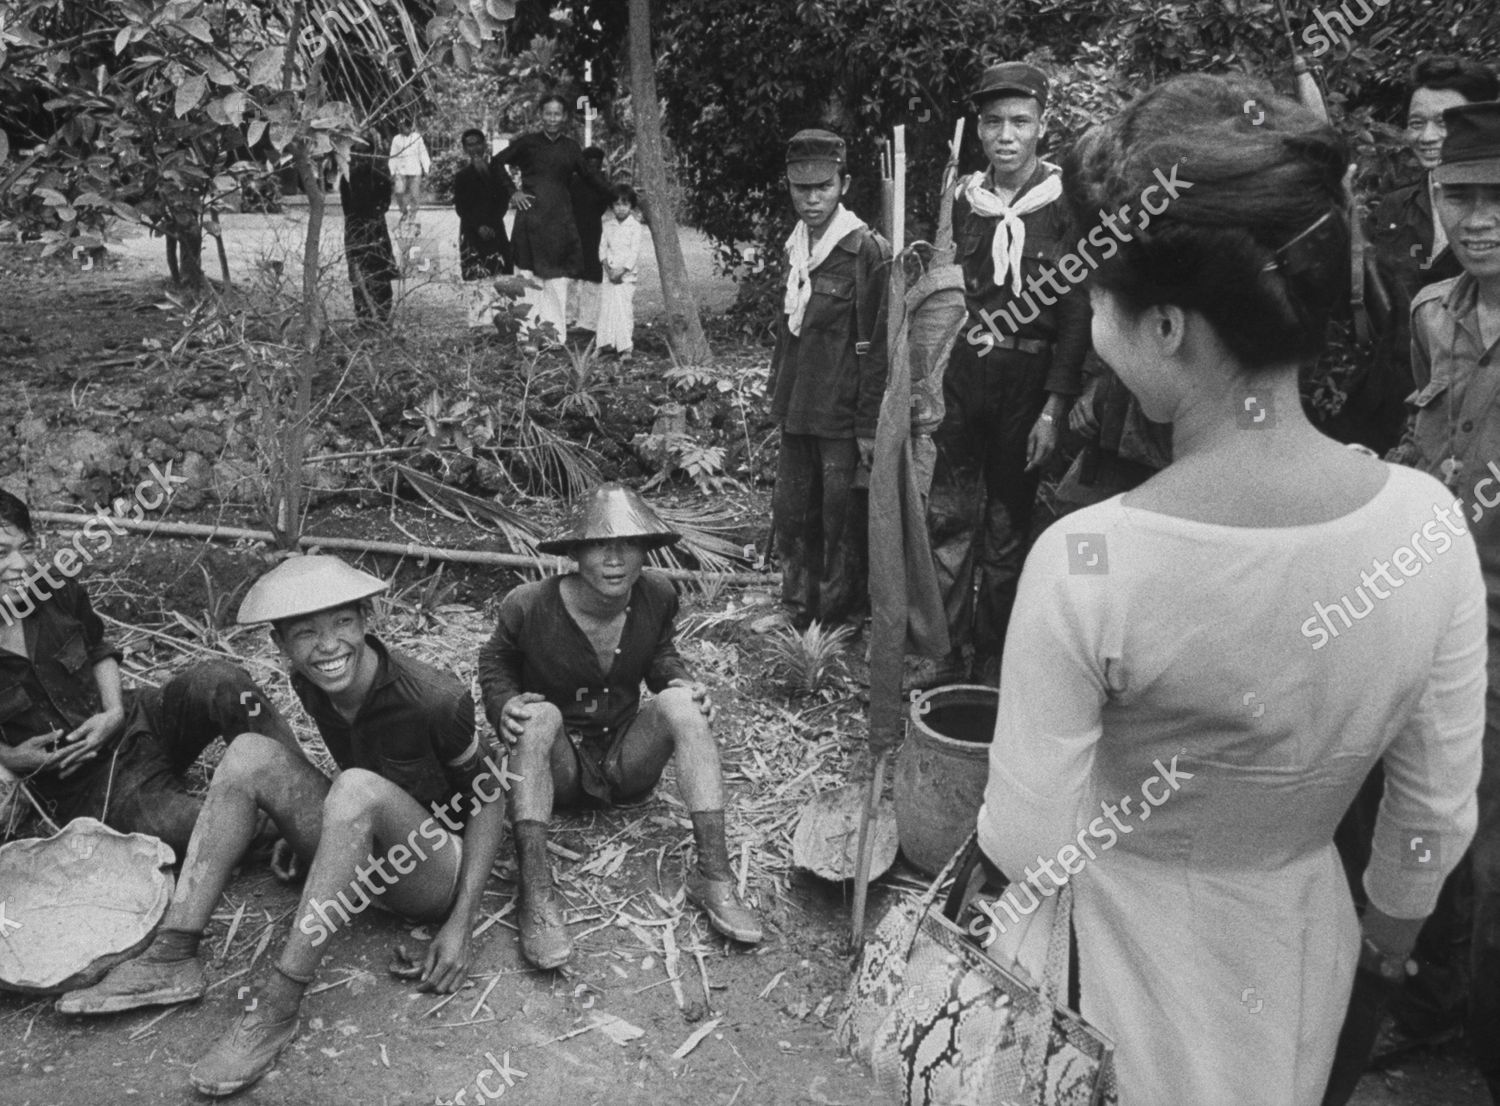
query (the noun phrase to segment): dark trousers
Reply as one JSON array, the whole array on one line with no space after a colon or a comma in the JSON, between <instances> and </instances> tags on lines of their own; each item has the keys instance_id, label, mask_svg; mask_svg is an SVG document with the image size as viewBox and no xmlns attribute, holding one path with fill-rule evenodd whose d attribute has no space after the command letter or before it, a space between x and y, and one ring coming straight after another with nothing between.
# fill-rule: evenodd
<instances>
[{"instance_id":1,"label":"dark trousers","mask_svg":"<svg viewBox=\"0 0 1500 1106\"><path fill-rule=\"evenodd\" d=\"M843 622L862 613L866 603L867 494L853 488L859 457L856 439L832 439L782 433L772 505L772 528L783 579L782 597L799 628L816 619L826 626Z\"/></svg>"},{"instance_id":2,"label":"dark trousers","mask_svg":"<svg viewBox=\"0 0 1500 1106\"><path fill-rule=\"evenodd\" d=\"M1500 1106L1500 639L1492 633L1490 641L1489 672L1481 781L1478 790L1478 827L1469 853L1474 892L1469 1011L1467 1030L1470 1051L1487 1084L1493 1104Z\"/></svg>"},{"instance_id":3,"label":"dark trousers","mask_svg":"<svg viewBox=\"0 0 1500 1106\"><path fill-rule=\"evenodd\" d=\"M392 283L399 274L384 217L345 217L345 251L356 316L363 320L386 322L390 318L393 302Z\"/></svg>"},{"instance_id":4,"label":"dark trousers","mask_svg":"<svg viewBox=\"0 0 1500 1106\"><path fill-rule=\"evenodd\" d=\"M972 645L978 669L985 657L997 659L1003 651L1007 625L1028 546L1041 470L1025 472L1028 437L1046 402L1045 380L1051 357L1003 349L981 358L969 343L957 343L944 380L945 418L933 438L938 453L927 511L929 533L954 650Z\"/></svg>"},{"instance_id":5,"label":"dark trousers","mask_svg":"<svg viewBox=\"0 0 1500 1106\"><path fill-rule=\"evenodd\" d=\"M189 793L185 773L214 739L222 736L227 742L248 731L267 736L302 754L289 725L243 668L226 662L204 662L174 677L160 689L149 689L134 697L128 709L123 738L92 772L89 781L55 811L59 823L84 816L97 818L118 831L153 834L172 846L182 861L203 800Z\"/></svg>"}]
</instances>

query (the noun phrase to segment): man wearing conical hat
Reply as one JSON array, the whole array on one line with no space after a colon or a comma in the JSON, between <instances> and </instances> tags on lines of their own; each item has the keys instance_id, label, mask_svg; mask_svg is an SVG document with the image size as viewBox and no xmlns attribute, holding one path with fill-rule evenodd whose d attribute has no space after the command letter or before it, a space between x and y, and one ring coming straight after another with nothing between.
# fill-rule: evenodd
<instances>
[{"instance_id":1,"label":"man wearing conical hat","mask_svg":"<svg viewBox=\"0 0 1500 1106\"><path fill-rule=\"evenodd\" d=\"M705 910L715 929L741 942L756 943L763 937L760 922L738 897L728 861L719 754L709 727L715 711L704 686L693 681L673 642L678 600L669 579L643 568L647 552L679 539L635 492L614 483L590 491L558 536L538 544L539 551L571 555L578 571L515 588L501 602L495 634L479 653L479 677L486 713L500 736L512 746L514 831L522 885L520 927L523 953L537 967L552 969L568 961L572 950L545 850L553 805L603 806L641 802L649 797L668 761L675 761L679 788L692 820L698 859L686 879L687 898ZM642 704L642 682L656 695Z\"/></svg>"},{"instance_id":2,"label":"man wearing conical hat","mask_svg":"<svg viewBox=\"0 0 1500 1106\"><path fill-rule=\"evenodd\" d=\"M246 848L261 810L268 813L309 871L299 904L279 960L231 1028L192 1069L190 1080L202 1094L230 1095L261 1078L297 1033L301 999L330 935L371 904L438 925L421 971L422 990L453 992L465 981L481 895L504 830L504 790L513 779L477 734L470 692L452 675L388 648L366 629L370 597L386 588L385 583L330 556L296 556L269 571L246 593L237 621L267 624L292 673L291 683L341 772L332 780L267 737L247 733L236 740L218 767L162 927L146 952L113 968L98 985L66 995L56 1004L62 1013L95 1014L197 1000L207 989L198 943L234 865Z\"/></svg>"}]
</instances>

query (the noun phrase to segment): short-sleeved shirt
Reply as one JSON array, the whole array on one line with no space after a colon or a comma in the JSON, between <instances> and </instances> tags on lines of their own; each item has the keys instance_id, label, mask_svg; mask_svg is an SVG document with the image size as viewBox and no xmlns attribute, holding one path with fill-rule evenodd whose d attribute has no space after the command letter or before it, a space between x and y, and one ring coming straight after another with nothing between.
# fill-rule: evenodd
<instances>
[{"instance_id":1,"label":"short-sleeved shirt","mask_svg":"<svg viewBox=\"0 0 1500 1106\"><path fill-rule=\"evenodd\" d=\"M448 805L459 823L471 812L472 803L451 801L475 793L474 780L488 770L483 757L491 751L478 740L472 696L454 675L387 648L371 634L364 640L379 658L376 676L353 722L346 720L324 691L300 674L292 677L292 685L340 770L361 767L395 783L424 806Z\"/></svg>"},{"instance_id":2,"label":"short-sleeved shirt","mask_svg":"<svg viewBox=\"0 0 1500 1106\"><path fill-rule=\"evenodd\" d=\"M670 581L660 574L646 570L635 583L625 610L625 622L611 666L602 670L593 643L565 607L561 593L562 577L553 577L513 589L501 603L495 633L480 651L479 678L486 713L498 732L504 707L517 693L539 693L562 712L565 727L588 741L608 741L634 718L639 708L642 681L655 693L665 688L672 680L690 675L674 644L678 598Z\"/></svg>"},{"instance_id":3,"label":"short-sleeved shirt","mask_svg":"<svg viewBox=\"0 0 1500 1106\"><path fill-rule=\"evenodd\" d=\"M46 594L39 602L32 596L7 613L22 616L28 657L0 649L0 741L14 747L42 734L57 731L70 732L103 709L92 667L101 660L120 657L120 651L105 634L104 624L92 606L86 589L73 578L65 578L62 587ZM87 768L62 779L52 769L35 773L28 782L47 800L60 800L84 788L93 774ZM109 750L123 735L123 731L103 747ZM95 764L108 766L108 758L100 755Z\"/></svg>"}]
</instances>

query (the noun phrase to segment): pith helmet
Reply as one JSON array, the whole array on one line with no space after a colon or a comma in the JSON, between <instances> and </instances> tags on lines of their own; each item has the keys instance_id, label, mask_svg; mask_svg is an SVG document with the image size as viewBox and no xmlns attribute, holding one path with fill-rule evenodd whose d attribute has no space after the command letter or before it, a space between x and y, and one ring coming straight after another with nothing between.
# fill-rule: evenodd
<instances>
[{"instance_id":1,"label":"pith helmet","mask_svg":"<svg viewBox=\"0 0 1500 1106\"><path fill-rule=\"evenodd\" d=\"M618 483L610 482L598 486L585 494L556 533L536 546L539 552L569 554L579 543L617 538L638 539L646 549L659 548L679 541L680 535L668 527L648 504L633 490Z\"/></svg>"},{"instance_id":2,"label":"pith helmet","mask_svg":"<svg viewBox=\"0 0 1500 1106\"><path fill-rule=\"evenodd\" d=\"M356 602L386 590L387 584L376 577L357 569L331 555L301 555L289 558L260 577L247 592L239 608L237 620L240 624L273 622L306 615Z\"/></svg>"}]
</instances>

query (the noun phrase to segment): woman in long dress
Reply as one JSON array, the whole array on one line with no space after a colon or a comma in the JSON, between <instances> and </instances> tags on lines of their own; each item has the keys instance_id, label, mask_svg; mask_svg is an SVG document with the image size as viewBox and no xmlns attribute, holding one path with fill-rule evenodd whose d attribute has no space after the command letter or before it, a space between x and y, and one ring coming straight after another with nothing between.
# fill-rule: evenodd
<instances>
[{"instance_id":1,"label":"woman in long dress","mask_svg":"<svg viewBox=\"0 0 1500 1106\"><path fill-rule=\"evenodd\" d=\"M559 341L565 337L568 279L582 273L584 261L579 231L575 222L570 184L578 177L591 184L606 201L612 198L609 182L589 165L579 144L564 132L569 115L566 99L551 93L538 102L542 129L523 135L495 157L493 164L516 165L522 173L521 189L511 200L518 211L511 239L516 269L531 272L543 285L536 295L529 323L534 328L551 323Z\"/></svg>"},{"instance_id":2,"label":"woman in long dress","mask_svg":"<svg viewBox=\"0 0 1500 1106\"><path fill-rule=\"evenodd\" d=\"M1298 399L1297 364L1317 353L1348 259L1343 140L1304 109L1248 78L1193 75L1159 86L1082 139L1065 166L1065 190L1083 229L1112 212L1087 239L1095 348L1137 396L1146 417L1174 426L1172 464L1133 490L1066 516L1041 537L1027 559L1003 660L1000 707L979 831L983 850L1013 881L1003 900L1020 916L1053 904L1061 881L1073 880L1082 1015L1115 1039L1120 1106L1314 1106L1321 1101L1356 970L1397 978L1423 918L1474 832L1485 686L1485 594L1474 545L1450 494L1434 478L1343 448L1310 427ZM1365 884L1371 906L1358 920L1331 838L1372 763L1384 755L1388 782Z\"/></svg>"}]
</instances>

